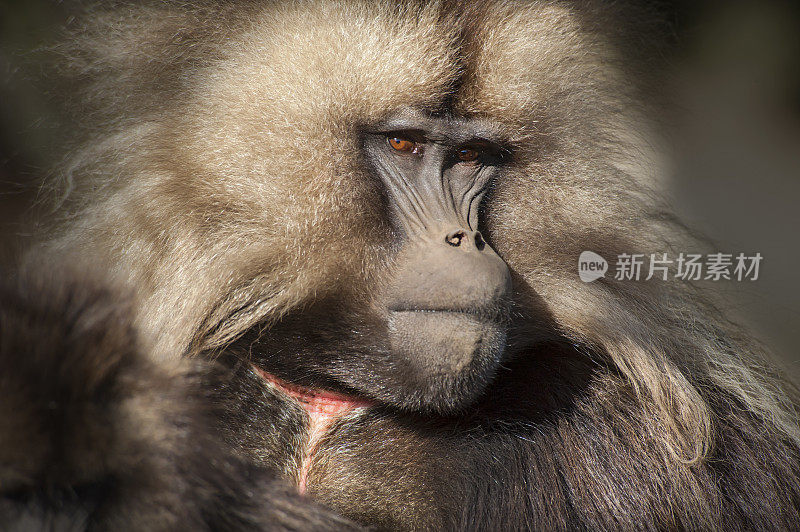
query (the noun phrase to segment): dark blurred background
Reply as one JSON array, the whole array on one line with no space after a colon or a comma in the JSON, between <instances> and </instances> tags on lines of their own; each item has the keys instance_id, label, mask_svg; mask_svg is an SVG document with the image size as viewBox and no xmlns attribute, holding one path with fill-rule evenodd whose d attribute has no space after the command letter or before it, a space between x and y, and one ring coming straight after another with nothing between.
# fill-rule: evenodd
<instances>
[{"instance_id":1,"label":"dark blurred background","mask_svg":"<svg viewBox=\"0 0 800 532\"><path fill-rule=\"evenodd\" d=\"M668 185L677 210L690 226L700 228L716 242L715 251L761 253L763 258L759 280L722 285L742 317L775 352L792 375L800 379L800 282L800 127L800 3L758 0L736 1L727 0L676 3L677 39L669 88L677 104L676 119L670 137L674 153Z\"/></svg>"},{"instance_id":2,"label":"dark blurred background","mask_svg":"<svg viewBox=\"0 0 800 532\"><path fill-rule=\"evenodd\" d=\"M667 66L657 79L676 107L664 121L664 134L671 164L667 188L677 210L690 226L701 229L715 241L715 251L763 255L760 277L756 282L728 283L722 287L743 317L778 355L789 372L800 378L800 285L797 272L800 265L800 99L800 7L795 3L758 0L691 0L658 2L672 28L664 49ZM70 124L58 105L58 87L44 76L37 49L58 36L58 28L73 14L74 4L49 0L0 0L0 264L14 259L19 240L24 240L28 223L24 220L36 198L37 188L70 136Z\"/></svg>"}]
</instances>

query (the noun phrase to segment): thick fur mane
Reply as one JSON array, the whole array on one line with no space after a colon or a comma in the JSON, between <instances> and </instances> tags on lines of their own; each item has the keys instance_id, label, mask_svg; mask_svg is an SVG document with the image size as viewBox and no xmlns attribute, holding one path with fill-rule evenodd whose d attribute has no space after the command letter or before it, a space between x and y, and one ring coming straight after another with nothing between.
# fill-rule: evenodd
<instances>
[{"instance_id":1,"label":"thick fur mane","mask_svg":"<svg viewBox=\"0 0 800 532\"><path fill-rule=\"evenodd\" d=\"M568 423L542 435L557 449L559 437L595 468L606 459L616 466L606 480L640 490L685 492L686 507L644 508L668 522L725 507L708 485L735 499L733 487L715 484L714 471L695 468L720 458L732 467L764 472L759 489L783 501L800 501L794 480L775 486L775 478L797 479L800 438L796 409L785 380L767 369L765 350L726 319L705 289L681 281L628 283L607 279L585 285L576 277L576 257L587 248L610 254L694 251L702 249L659 199L659 172L645 131L640 89L628 76L639 66L627 62L613 22L618 14L594 2L489 2L457 10L446 2L180 2L98 8L60 51L75 82L86 83L87 144L76 152L64 176L70 213L57 237L42 245L52 252L107 263L117 281L135 288L134 319L161 358L221 350L251 330L267 332L272 325L337 293L359 302L369 297L351 288L375 286L389 259L379 236L388 230L380 208L357 210L352 205L383 205L384 199L357 159L361 130L403 106L489 119L499 123L514 155L506 177L492 188L484 232L513 273L515 310L524 325L511 332L511 347L520 359L541 341L556 339L610 369L576 405ZM580 438L581 428L617 416L631 422L592 441ZM609 528L647 522L633 507L624 508L631 522L605 522ZM529 471L553 467L544 456ZM758 457L761 448L772 449L770 459ZM651 464L652 470L636 471L639 463ZM769 515L766 506L749 514ZM610 495L623 488L608 485Z\"/></svg>"}]
</instances>

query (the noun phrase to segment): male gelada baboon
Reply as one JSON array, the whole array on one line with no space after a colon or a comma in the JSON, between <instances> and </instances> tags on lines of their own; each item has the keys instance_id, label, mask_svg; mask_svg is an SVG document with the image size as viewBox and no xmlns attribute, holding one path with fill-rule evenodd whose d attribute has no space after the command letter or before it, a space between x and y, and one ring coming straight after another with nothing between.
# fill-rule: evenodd
<instances>
[{"instance_id":1,"label":"male gelada baboon","mask_svg":"<svg viewBox=\"0 0 800 532\"><path fill-rule=\"evenodd\" d=\"M5 308L24 300L33 332L4 331L2 378L28 395L8 394L1 451L3 504L20 519L67 519L73 509L88 527L169 527L188 519L199 527L341 528L351 522L381 529L593 529L794 529L800 526L800 433L786 383L766 370L760 348L722 315L701 288L676 280L580 282L576 264L583 249L609 256L699 249L656 197L657 168L648 156L638 72L648 62L642 40L606 3L553 1L456 3L356 1L149 2L94 9L58 52L87 97L79 108L91 135L66 168L65 217L30 257L39 263L107 274L101 283L79 273L47 290L39 280L6 291ZM102 283L113 288L84 304L76 294L94 293Z\"/></svg>"}]
</instances>

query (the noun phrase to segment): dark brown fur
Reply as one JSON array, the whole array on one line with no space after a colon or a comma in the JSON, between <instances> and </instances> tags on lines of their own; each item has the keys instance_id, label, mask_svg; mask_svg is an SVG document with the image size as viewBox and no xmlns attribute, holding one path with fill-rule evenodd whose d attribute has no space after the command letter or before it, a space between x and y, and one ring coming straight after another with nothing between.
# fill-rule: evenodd
<instances>
[{"instance_id":1,"label":"dark brown fur","mask_svg":"<svg viewBox=\"0 0 800 532\"><path fill-rule=\"evenodd\" d=\"M5 280L0 288L0 521L4 530L329 530L356 528L296 495L269 472L248 464L231 454L213 428L214 412L203 386L201 364L156 364L142 355L140 342L130 324L130 310L123 298L99 287L103 284L61 276L28 274L24 280Z\"/></svg>"},{"instance_id":2,"label":"dark brown fur","mask_svg":"<svg viewBox=\"0 0 800 532\"><path fill-rule=\"evenodd\" d=\"M106 265L115 281L133 290L133 322L151 342L153 358L218 357L226 371L210 380L211 402L225 412L217 418L228 446L246 460L295 479L308 421L302 409L252 370L252 363L294 382L358 393L383 400L337 421L320 445L309 473L309 495L350 518L386 529L793 529L800 526L800 431L789 385L765 366L763 348L726 319L709 291L686 282L578 281L575 261L586 248L610 258L620 253L693 252L701 248L660 200L657 157L648 157L651 144L636 64L621 47L643 36L621 34L620 12L599 1L482 2L467 8L443 2L352 2L163 2L96 10L61 50L78 81L87 83L88 141L67 169L69 216L38 252L80 264L85 260ZM514 291L509 335L502 367L478 401L446 416L396 407L390 386L373 372L377 364L403 374L393 357L375 304L393 271L398 234L387 214L389 198L364 162L362 135L394 112L406 108L492 121L512 155L484 205L480 229L511 270Z\"/></svg>"}]
</instances>

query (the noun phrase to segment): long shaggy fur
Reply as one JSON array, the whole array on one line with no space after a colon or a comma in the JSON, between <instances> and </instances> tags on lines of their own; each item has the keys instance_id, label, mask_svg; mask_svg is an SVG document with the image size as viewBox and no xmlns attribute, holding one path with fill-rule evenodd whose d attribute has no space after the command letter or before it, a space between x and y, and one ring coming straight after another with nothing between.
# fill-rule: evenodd
<instances>
[{"instance_id":1,"label":"long shaggy fur","mask_svg":"<svg viewBox=\"0 0 800 532\"><path fill-rule=\"evenodd\" d=\"M0 288L0 521L4 530L180 530L330 530L357 529L354 525L300 498L268 471L253 466L232 455L215 430L213 402L201 384L205 379L200 364L156 364L143 354L144 349L131 325L129 304L94 280L58 275L28 275L16 282L5 280Z\"/></svg>"},{"instance_id":2,"label":"long shaggy fur","mask_svg":"<svg viewBox=\"0 0 800 532\"><path fill-rule=\"evenodd\" d=\"M500 124L514 157L487 201L483 232L514 273L514 323L509 348L516 373L501 375L473 416L459 422L406 418L378 409L330 436L331 455L312 477L327 489L311 494L357 519L382 525L427 528L505 523L524 528L793 528L800 522L799 422L785 382L768 370L761 347L724 318L709 294L686 282L581 282L575 272L579 252L590 248L604 255L688 251L701 249L658 198L658 169L649 152L634 64L625 62L615 11L591 1L484 2L467 8L443 2L167 2L97 9L62 50L76 80L86 82L89 140L65 172L71 210L58 235L43 246L53 253L107 264L116 280L134 289L134 323L154 342L153 353L163 359L204 352L251 355L235 341L268 336L285 321L327 301L367 301L391 262L382 193L359 158L361 131L403 106L489 118ZM236 446L253 435L245 419L228 440Z\"/></svg>"}]
</instances>

